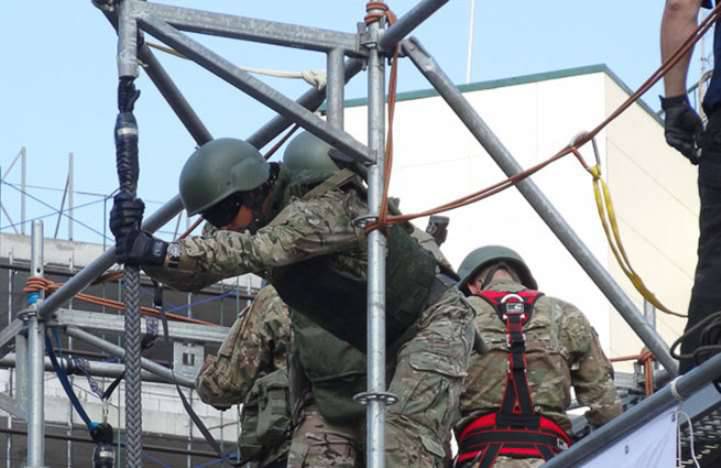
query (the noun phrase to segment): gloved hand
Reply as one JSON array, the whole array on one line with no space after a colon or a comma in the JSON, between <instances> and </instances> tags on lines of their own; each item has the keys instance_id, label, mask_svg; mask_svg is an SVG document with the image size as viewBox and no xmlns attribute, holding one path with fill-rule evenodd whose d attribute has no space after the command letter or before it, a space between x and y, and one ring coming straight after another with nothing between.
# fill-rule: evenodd
<instances>
[{"instance_id":1,"label":"gloved hand","mask_svg":"<svg viewBox=\"0 0 721 468\"><path fill-rule=\"evenodd\" d=\"M144 204L141 199L135 198L126 192L121 192L114 197L114 203L110 215L110 228L116 238L116 262L134 265L163 265L167 248L167 243L145 232L140 229L144 208Z\"/></svg>"},{"instance_id":2,"label":"gloved hand","mask_svg":"<svg viewBox=\"0 0 721 468\"><path fill-rule=\"evenodd\" d=\"M691 106L687 96L682 95L666 98L661 97L661 102L662 108L665 112L665 137L668 144L679 151L694 165L698 164L700 156L699 142L701 133L703 130L703 124L700 118L696 112Z\"/></svg>"},{"instance_id":3,"label":"gloved hand","mask_svg":"<svg viewBox=\"0 0 721 468\"><path fill-rule=\"evenodd\" d=\"M145 207L142 199L133 197L128 193L124 191L120 191L114 198L113 206L111 210L109 223L111 231L117 239L127 235L132 232L139 232Z\"/></svg>"}]
</instances>

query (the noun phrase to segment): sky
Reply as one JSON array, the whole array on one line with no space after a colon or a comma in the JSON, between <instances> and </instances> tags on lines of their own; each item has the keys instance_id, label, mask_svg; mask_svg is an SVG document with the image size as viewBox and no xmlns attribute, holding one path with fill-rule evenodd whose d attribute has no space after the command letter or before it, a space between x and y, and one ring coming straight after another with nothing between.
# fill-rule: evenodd
<instances>
[{"instance_id":1,"label":"sky","mask_svg":"<svg viewBox=\"0 0 721 468\"><path fill-rule=\"evenodd\" d=\"M116 35L103 16L94 8L90 0L66 0L40 3L23 0L4 0L0 31L0 49L4 63L0 77L0 166L4 174L23 145L28 149L28 185L64 188L69 152L74 154L76 191L109 194L117 185L112 132L117 111L115 102L117 78L115 57ZM659 27L664 1L615 0L582 2L568 0L505 2L476 0L472 81L482 81L594 64L605 63L632 89L639 85L659 66ZM196 145L149 80L142 73L136 85L143 92L135 108L140 130L140 177L138 194L146 200L150 212L177 193L177 178L183 164ZM155 52L214 137L247 137L274 115L271 111L191 62ZM249 1L227 0L177 0L157 2L278 21L352 32L364 15L365 0L279 0ZM470 0L452 0L414 32L455 83L465 83ZM239 66L295 71L324 68L324 55L287 48L192 35ZM75 204L97 203L75 211L75 216L89 227L74 226L75 239L100 242L103 229L102 197L75 195ZM403 64L399 73L399 91L430 88L409 62ZM260 78L295 100L309 86L299 80ZM17 189L3 183L0 198L15 222L20 218ZM360 74L347 86L346 98L366 97L365 73ZM32 189L30 194L54 206L60 206L62 192ZM51 209L31 199L28 203L28 218L52 213ZM417 2L410 0L386 1L400 16ZM647 103L658 109L658 86L645 96ZM47 217L46 237L55 234L56 217ZM20 181L19 164L5 179L14 184ZM689 80L699 76L700 60L694 60ZM9 221L3 212L0 227L7 232ZM60 229L60 237L67 234L65 222ZM525 112L521 107L508 112Z\"/></svg>"}]
</instances>

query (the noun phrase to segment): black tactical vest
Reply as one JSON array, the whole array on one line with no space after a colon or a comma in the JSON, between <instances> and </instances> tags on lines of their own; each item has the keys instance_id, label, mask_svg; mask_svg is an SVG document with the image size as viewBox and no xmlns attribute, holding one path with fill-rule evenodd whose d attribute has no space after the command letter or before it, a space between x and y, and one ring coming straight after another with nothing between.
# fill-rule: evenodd
<instances>
[{"instance_id":1,"label":"black tactical vest","mask_svg":"<svg viewBox=\"0 0 721 468\"><path fill-rule=\"evenodd\" d=\"M366 350L367 281L365 277L356 277L338 269L338 253L314 258L283 267L273 269L269 279L285 303L294 310L303 314L338 337L352 344L362 351ZM438 267L435 258L412 237L408 225L393 225L387 231L386 284L386 337L389 344L395 342L414 324L426 304ZM354 189L345 187L349 180L347 171L340 171L307 194L315 197L334 189ZM358 253L365 256L365 249L359 246Z\"/></svg>"}]
</instances>

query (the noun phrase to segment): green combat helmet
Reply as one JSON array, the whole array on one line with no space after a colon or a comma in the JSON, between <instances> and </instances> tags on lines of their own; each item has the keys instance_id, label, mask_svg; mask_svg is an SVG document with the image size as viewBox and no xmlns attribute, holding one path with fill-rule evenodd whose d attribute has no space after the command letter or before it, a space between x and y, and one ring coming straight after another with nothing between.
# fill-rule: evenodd
<instances>
[{"instance_id":1,"label":"green combat helmet","mask_svg":"<svg viewBox=\"0 0 721 468\"><path fill-rule=\"evenodd\" d=\"M291 177L295 180L301 180L305 183L313 183L327 178L339 169L328 154L333 147L309 132L302 132L292 139L290 143L286 147L283 158L283 163Z\"/></svg>"},{"instance_id":2,"label":"green combat helmet","mask_svg":"<svg viewBox=\"0 0 721 468\"><path fill-rule=\"evenodd\" d=\"M464 289L467 283L483 268L491 263L500 262L504 262L510 265L520 277L522 284L528 288L534 290L538 288L537 284L527 265L519 254L513 250L507 247L495 245L491 245L478 248L467 255L459 268L458 273L461 279L459 283L459 288Z\"/></svg>"},{"instance_id":3,"label":"green combat helmet","mask_svg":"<svg viewBox=\"0 0 721 468\"><path fill-rule=\"evenodd\" d=\"M268 180L270 173L270 166L257 149L250 144L242 140L229 138L221 138L210 141L198 148L190 157L185 164L180 174L179 185L180 196L189 216L203 212L235 193L249 191L259 187Z\"/></svg>"}]
</instances>

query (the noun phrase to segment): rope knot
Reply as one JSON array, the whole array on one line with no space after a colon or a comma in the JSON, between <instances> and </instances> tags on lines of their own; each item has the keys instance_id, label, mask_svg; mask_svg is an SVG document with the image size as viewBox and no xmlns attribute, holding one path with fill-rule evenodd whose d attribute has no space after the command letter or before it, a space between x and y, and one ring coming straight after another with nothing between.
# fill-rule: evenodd
<instances>
[{"instance_id":1,"label":"rope knot","mask_svg":"<svg viewBox=\"0 0 721 468\"><path fill-rule=\"evenodd\" d=\"M367 14L364 18L365 25L369 25L375 22L379 21L385 17L390 25L396 22L397 16L393 13L385 2L368 2L366 5L366 10Z\"/></svg>"},{"instance_id":2,"label":"rope knot","mask_svg":"<svg viewBox=\"0 0 721 468\"><path fill-rule=\"evenodd\" d=\"M53 288L54 283L46 278L33 276L28 278L23 288L23 292L27 294L33 293L46 292Z\"/></svg>"},{"instance_id":3,"label":"rope knot","mask_svg":"<svg viewBox=\"0 0 721 468\"><path fill-rule=\"evenodd\" d=\"M601 169L599 165L595 165L591 167L590 166L589 171L592 176L594 181L599 180L601 177Z\"/></svg>"}]
</instances>

